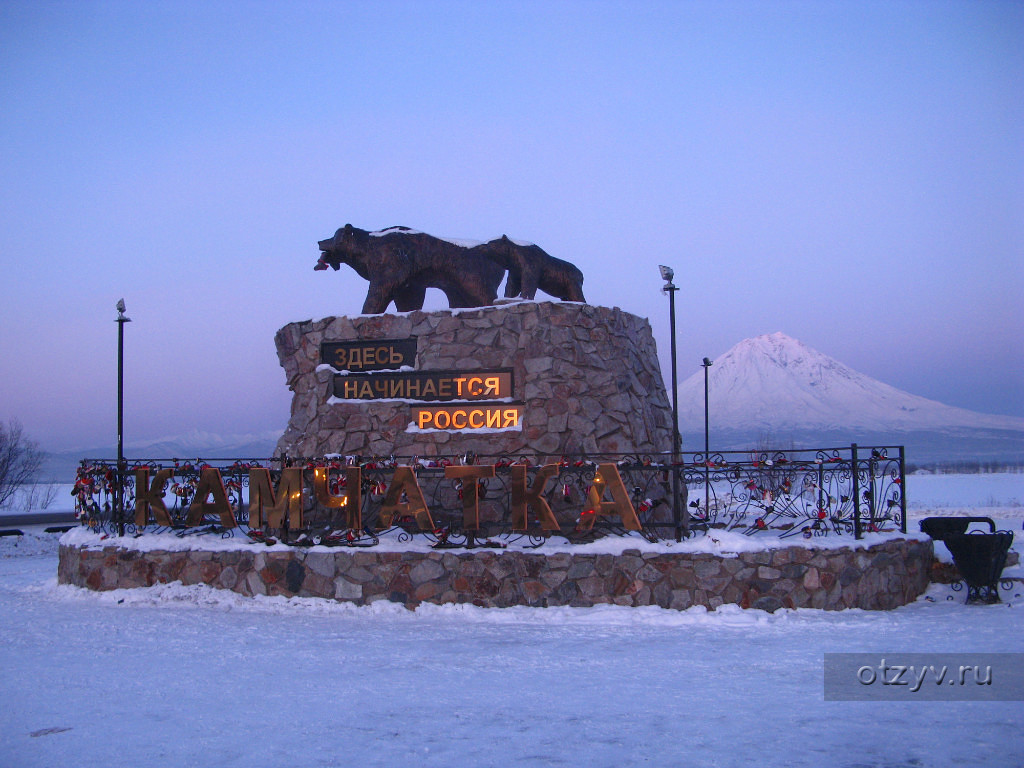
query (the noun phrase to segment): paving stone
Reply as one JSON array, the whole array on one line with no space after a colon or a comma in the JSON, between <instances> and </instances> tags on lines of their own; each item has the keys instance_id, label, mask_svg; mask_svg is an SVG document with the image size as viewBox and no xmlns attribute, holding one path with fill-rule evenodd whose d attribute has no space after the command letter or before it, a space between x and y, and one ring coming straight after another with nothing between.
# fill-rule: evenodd
<instances>
[{"instance_id":1,"label":"paving stone","mask_svg":"<svg viewBox=\"0 0 1024 768\"><path fill-rule=\"evenodd\" d=\"M344 577L339 577L334 580L334 598L338 600L355 600L361 598L363 593L362 585L349 581Z\"/></svg>"}]
</instances>

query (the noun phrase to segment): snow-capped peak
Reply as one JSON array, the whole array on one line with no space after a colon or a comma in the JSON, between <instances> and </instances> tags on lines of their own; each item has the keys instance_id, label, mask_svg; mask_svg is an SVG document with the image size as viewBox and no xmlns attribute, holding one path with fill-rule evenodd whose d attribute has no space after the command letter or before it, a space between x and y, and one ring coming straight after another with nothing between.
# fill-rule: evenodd
<instances>
[{"instance_id":1,"label":"snow-capped peak","mask_svg":"<svg viewBox=\"0 0 1024 768\"><path fill-rule=\"evenodd\" d=\"M1024 419L981 414L947 405L902 391L858 372L781 332L745 339L714 361L709 373L709 405L717 428L776 432L795 429L899 431L968 428L1024 430ZM680 424L683 431L700 431L703 427L704 372L700 370L680 384Z\"/></svg>"}]
</instances>

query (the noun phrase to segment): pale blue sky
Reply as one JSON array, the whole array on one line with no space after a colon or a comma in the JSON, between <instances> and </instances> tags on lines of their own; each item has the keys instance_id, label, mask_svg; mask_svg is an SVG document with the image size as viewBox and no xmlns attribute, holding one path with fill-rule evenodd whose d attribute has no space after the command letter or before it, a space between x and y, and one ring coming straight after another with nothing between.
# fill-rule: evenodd
<instances>
[{"instance_id":1,"label":"pale blue sky","mask_svg":"<svg viewBox=\"0 0 1024 768\"><path fill-rule=\"evenodd\" d=\"M116 353L115 301L124 296L133 322L126 327L126 440L145 439L200 429L229 434L284 429L291 400L272 345L275 329L293 320L359 312L367 284L350 271L313 273L317 242L347 222L371 230L401 223L436 234L484 240L504 234L532 241L585 271L587 300L650 317L668 378L668 308L656 265L671 264L683 286L678 309L680 380L743 338L781 330L871 376L920 395L986 413L1024 414L1024 5L1016 2L287 2L0 2L0 268L7 289L0 310L0 418L16 417L49 449L92 445L115 437Z\"/></svg>"}]
</instances>

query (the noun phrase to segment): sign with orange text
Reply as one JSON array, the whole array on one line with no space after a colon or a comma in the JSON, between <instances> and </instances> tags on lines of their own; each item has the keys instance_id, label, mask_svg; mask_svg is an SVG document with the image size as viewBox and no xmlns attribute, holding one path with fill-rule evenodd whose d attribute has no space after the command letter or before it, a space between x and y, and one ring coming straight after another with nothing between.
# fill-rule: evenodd
<instances>
[{"instance_id":1,"label":"sign with orange text","mask_svg":"<svg viewBox=\"0 0 1024 768\"><path fill-rule=\"evenodd\" d=\"M479 404L424 406L412 406L413 427L420 430L433 430L453 431L493 429L494 430L512 430L521 428L523 413L523 405L508 403L483 403Z\"/></svg>"},{"instance_id":2,"label":"sign with orange text","mask_svg":"<svg viewBox=\"0 0 1024 768\"><path fill-rule=\"evenodd\" d=\"M495 371L471 371L465 372L421 371L366 373L336 375L333 384L333 396L342 400L385 400L390 399L444 402L449 401L493 401L513 398L513 372L507 369Z\"/></svg>"}]
</instances>

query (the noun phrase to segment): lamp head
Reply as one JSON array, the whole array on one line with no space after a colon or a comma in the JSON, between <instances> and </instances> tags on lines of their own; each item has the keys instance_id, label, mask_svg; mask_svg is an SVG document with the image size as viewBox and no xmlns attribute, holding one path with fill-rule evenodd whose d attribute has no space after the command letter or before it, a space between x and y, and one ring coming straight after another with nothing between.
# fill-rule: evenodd
<instances>
[{"instance_id":1,"label":"lamp head","mask_svg":"<svg viewBox=\"0 0 1024 768\"><path fill-rule=\"evenodd\" d=\"M659 265L659 267L661 278L667 282L671 282L674 277L674 272L672 268L663 265Z\"/></svg>"},{"instance_id":2,"label":"lamp head","mask_svg":"<svg viewBox=\"0 0 1024 768\"><path fill-rule=\"evenodd\" d=\"M713 365L713 360L712 362L709 358L705 357L703 360L702 364L705 368L709 367Z\"/></svg>"}]
</instances>

